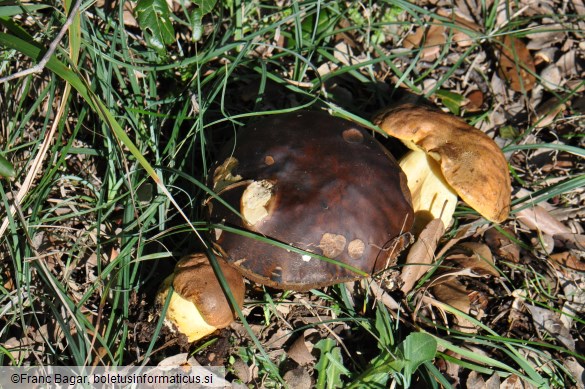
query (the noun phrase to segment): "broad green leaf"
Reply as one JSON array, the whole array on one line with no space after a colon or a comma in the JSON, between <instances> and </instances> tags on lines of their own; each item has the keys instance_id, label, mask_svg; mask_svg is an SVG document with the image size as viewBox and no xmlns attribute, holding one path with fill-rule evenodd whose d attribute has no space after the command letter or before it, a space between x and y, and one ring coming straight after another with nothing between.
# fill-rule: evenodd
<instances>
[{"instance_id":1,"label":"broad green leaf","mask_svg":"<svg viewBox=\"0 0 585 389\"><path fill-rule=\"evenodd\" d=\"M437 90L436 95L447 108L455 115L459 115L461 107L465 99L463 96L457 93L451 92L444 90Z\"/></svg>"},{"instance_id":2,"label":"broad green leaf","mask_svg":"<svg viewBox=\"0 0 585 389\"><path fill-rule=\"evenodd\" d=\"M0 177L12 177L15 175L15 171L13 165L6 159L2 156L0 154Z\"/></svg>"},{"instance_id":3,"label":"broad green leaf","mask_svg":"<svg viewBox=\"0 0 585 389\"><path fill-rule=\"evenodd\" d=\"M325 388L330 389L343 387L343 383L340 376L349 374L347 370L343 365L343 361L340 348L335 346L336 342L332 339L322 339L314 346L321 351L319 360L315 367L318 372L318 377L316 385L317 388Z\"/></svg>"},{"instance_id":4,"label":"broad green leaf","mask_svg":"<svg viewBox=\"0 0 585 389\"><path fill-rule=\"evenodd\" d=\"M408 380L421 364L432 361L437 353L437 343L434 337L425 333L419 332L417 333L412 333L406 337L406 338L399 346L399 348L402 352L404 359L404 369L403 374Z\"/></svg>"},{"instance_id":5,"label":"broad green leaf","mask_svg":"<svg viewBox=\"0 0 585 389\"><path fill-rule=\"evenodd\" d=\"M193 3L197 5L202 15L203 15L207 14L211 12L215 6L217 2L217 0L194 0Z\"/></svg>"},{"instance_id":6,"label":"broad green leaf","mask_svg":"<svg viewBox=\"0 0 585 389\"><path fill-rule=\"evenodd\" d=\"M171 19L169 8L165 0L139 0L135 8L134 12L142 30L145 34L147 41L150 46L159 51L165 51L165 45L175 43L175 34Z\"/></svg>"}]
</instances>

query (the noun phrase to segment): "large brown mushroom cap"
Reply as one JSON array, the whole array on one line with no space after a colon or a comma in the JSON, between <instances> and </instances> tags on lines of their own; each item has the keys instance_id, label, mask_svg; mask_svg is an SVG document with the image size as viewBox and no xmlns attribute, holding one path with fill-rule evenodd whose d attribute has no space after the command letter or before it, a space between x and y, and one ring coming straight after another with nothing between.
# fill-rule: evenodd
<instances>
[{"instance_id":1,"label":"large brown mushroom cap","mask_svg":"<svg viewBox=\"0 0 585 389\"><path fill-rule=\"evenodd\" d=\"M508 216L510 210L511 186L506 159L494 141L481 131L452 116L428 108L407 104L380 113L374 119L374 123L388 134L401 140L410 148L423 150L439 163L441 170L446 181L459 195L465 202L490 221L503 222Z\"/></svg>"},{"instance_id":2,"label":"large brown mushroom cap","mask_svg":"<svg viewBox=\"0 0 585 389\"><path fill-rule=\"evenodd\" d=\"M257 282L281 289L305 290L360 278L359 274L340 265L271 245L266 238L347 264L369 274L395 264L397 255L410 240L400 236L410 230L413 218L413 212L405 177L393 157L363 129L348 121L332 117L324 112L299 112L269 117L241 130L234 146L230 145L211 171L213 180L212 186L221 198L240 212L241 216L230 211L217 200L208 201L211 221L251 231L258 235L258 239L247 237L221 230L216 231L216 245L228 260L240 269L245 276Z\"/></svg>"}]
</instances>

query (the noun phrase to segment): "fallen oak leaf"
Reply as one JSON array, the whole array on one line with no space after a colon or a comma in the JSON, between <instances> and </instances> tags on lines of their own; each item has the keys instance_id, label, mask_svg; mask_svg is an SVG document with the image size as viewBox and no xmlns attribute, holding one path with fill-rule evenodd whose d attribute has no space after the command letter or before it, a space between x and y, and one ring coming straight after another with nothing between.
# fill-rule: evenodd
<instances>
[{"instance_id":1,"label":"fallen oak leaf","mask_svg":"<svg viewBox=\"0 0 585 389\"><path fill-rule=\"evenodd\" d=\"M554 236L558 234L569 234L573 232L570 229L559 221L553 216L543 207L539 205L535 205L516 212L515 216L518 221L526 227L534 231L539 231L547 235Z\"/></svg>"},{"instance_id":2,"label":"fallen oak leaf","mask_svg":"<svg viewBox=\"0 0 585 389\"><path fill-rule=\"evenodd\" d=\"M489 247L483 243L475 242L464 242L455 246L450 252L445 259L445 262L449 261L458 263L463 268L471 269L479 274L498 276L499 272L495 267L493 256Z\"/></svg>"},{"instance_id":3,"label":"fallen oak leaf","mask_svg":"<svg viewBox=\"0 0 585 389\"><path fill-rule=\"evenodd\" d=\"M442 47L447 41L447 29L441 25L434 24L429 27L422 26L418 27L415 31L407 36L403 42L403 46L410 49L415 48L422 48L421 57L421 61L430 61L434 60L438 57Z\"/></svg>"},{"instance_id":4,"label":"fallen oak leaf","mask_svg":"<svg viewBox=\"0 0 585 389\"><path fill-rule=\"evenodd\" d=\"M569 329L565 327L558 314L550 310L529 304L525 302L524 304L530 313L536 328L549 334L558 340L562 344L570 350L575 352L575 341L572 337Z\"/></svg>"},{"instance_id":5,"label":"fallen oak leaf","mask_svg":"<svg viewBox=\"0 0 585 389\"><path fill-rule=\"evenodd\" d=\"M529 91L534 87L536 80L534 75L536 70L532 56L524 43L519 39L507 34L503 39L498 41L500 55L498 67L498 76L509 83L511 89L518 92Z\"/></svg>"},{"instance_id":6,"label":"fallen oak leaf","mask_svg":"<svg viewBox=\"0 0 585 389\"><path fill-rule=\"evenodd\" d=\"M421 232L417 240L410 249L406 259L406 263L401 272L401 279L405 282L400 289L405 293L411 291L414 285L430 268L435 258L434 254L440 239L443 235L445 231L444 225L441 219L437 218L429 222Z\"/></svg>"},{"instance_id":7,"label":"fallen oak leaf","mask_svg":"<svg viewBox=\"0 0 585 389\"><path fill-rule=\"evenodd\" d=\"M575 255L570 251L565 251L565 252L550 254L549 258L554 261L554 262L571 269L585 272L585 261L580 260L577 255Z\"/></svg>"}]
</instances>

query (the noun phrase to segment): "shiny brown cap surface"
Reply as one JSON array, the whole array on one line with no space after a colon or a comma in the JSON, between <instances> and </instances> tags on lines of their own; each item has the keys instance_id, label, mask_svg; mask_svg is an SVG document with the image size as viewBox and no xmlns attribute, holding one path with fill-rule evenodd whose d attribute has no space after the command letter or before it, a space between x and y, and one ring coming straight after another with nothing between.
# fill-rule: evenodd
<instances>
[{"instance_id":1,"label":"shiny brown cap surface","mask_svg":"<svg viewBox=\"0 0 585 389\"><path fill-rule=\"evenodd\" d=\"M246 237L218 229L214 234L216 245L228 261L239 268L245 276L256 282L282 289L306 290L360 278L359 274L338 265L272 245L266 240L272 240L336 260L370 274L395 264L398 254L410 239L400 235L409 232L414 218L405 176L392 156L362 128L349 121L333 117L324 112L297 112L290 114L272 116L241 129L234 145L228 146L209 175L215 180L210 184L226 202L239 211L241 216L230 211L217 200L208 201L211 222L254 232L259 239Z\"/></svg>"}]
</instances>

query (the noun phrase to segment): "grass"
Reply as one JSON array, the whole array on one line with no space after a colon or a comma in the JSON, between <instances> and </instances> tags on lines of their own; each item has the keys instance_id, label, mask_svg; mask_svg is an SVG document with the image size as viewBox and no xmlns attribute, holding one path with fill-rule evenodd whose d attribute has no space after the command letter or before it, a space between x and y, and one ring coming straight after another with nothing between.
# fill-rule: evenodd
<instances>
[{"instance_id":1,"label":"grass","mask_svg":"<svg viewBox=\"0 0 585 389\"><path fill-rule=\"evenodd\" d=\"M270 348L272 330L292 340L312 329L319 333L313 360L305 366L317 387L353 386L420 383L433 387L453 385L441 365L459 366L461 380L474 370L487 378L495 374L503 380L513 375L538 387L564 387L576 383L560 358L574 357L583 365L583 357L549 336L531 336L529 318L523 314L525 332L500 324L495 306L512 307L514 289L528 291L532 301L559 313L566 298L559 294L548 256L529 243L530 234L521 228L513 215L502 227L526 249L519 264L498 257L499 282L490 281L490 311L483 321L442 303L439 310L418 310L427 287L422 283L400 302L400 311L391 310L372 295L364 282L353 295L342 285L304 293L249 291L248 303L240 316L244 333L225 331L204 346L182 344L164 329L161 318L153 316L153 293L181 255L206 248L208 226L199 204L210 194L204 183L215 155L237 129L259 116L318 106L374 129L369 120L374 111L414 92L451 108L452 92L462 97L461 77L483 53L491 65L499 36L531 37L531 22L548 17L563 22L567 36L579 36L574 26L583 18L575 14L526 16L510 2L481 7L482 31L465 30L449 19L407 2L348 3L307 1L279 7L272 3L231 1L219 4L204 15L202 38L197 43L190 40L197 29L193 3L176 9L171 18L177 39L162 50L148 45L140 28L125 20L122 3L108 9L86 1L44 71L0 84L1 154L15 165L16 177L3 180L0 189L2 229L0 240L0 364L114 365L151 364L188 349L205 362L207 349L220 355L235 378L237 360L257 368L256 382L272 388L285 384L284 374L295 365L284 351ZM575 193L583 187L583 133L575 123L583 122L582 114L566 110L545 133L521 115L513 119L518 130L503 149L516 155L510 161L514 187L530 189L532 196L515 199L516 212L533 204L554 204L569 210L584 206ZM29 5L0 5L0 78L32 66L57 33L72 2ZM399 49L407 33L430 23L448 27L447 42L432 61L424 62L422 49ZM548 150L575 156L572 169L548 175L526 173L529 168L521 157ZM427 333L440 347L434 358L409 368L399 364L409 333ZM569 102L576 99L584 86L581 81L548 93ZM468 209L462 206L444 244L470 225ZM500 103L495 98L476 114L467 114L465 119L481 126ZM464 333L453 327L452 315L463 316L478 328L475 334ZM458 50L452 32L462 29L471 34L472 44ZM514 97L528 109L533 95L521 90ZM476 67L485 85L496 70ZM498 23L497 9L509 9L509 23ZM572 335L583 329L583 321L575 317ZM217 345L228 339L223 352ZM302 321L306 316L325 320ZM328 63L332 71L319 70ZM550 139L557 131L565 136ZM537 72L536 84L544 84Z\"/></svg>"}]
</instances>

